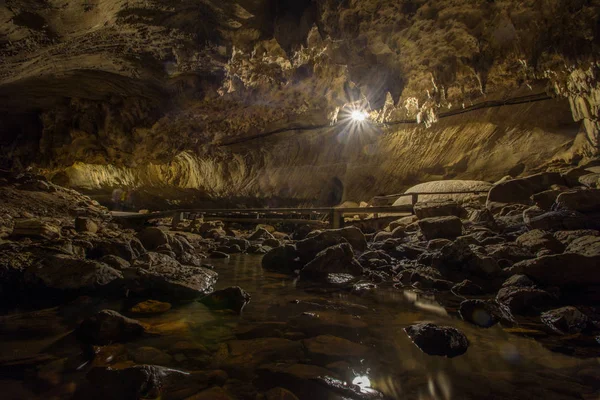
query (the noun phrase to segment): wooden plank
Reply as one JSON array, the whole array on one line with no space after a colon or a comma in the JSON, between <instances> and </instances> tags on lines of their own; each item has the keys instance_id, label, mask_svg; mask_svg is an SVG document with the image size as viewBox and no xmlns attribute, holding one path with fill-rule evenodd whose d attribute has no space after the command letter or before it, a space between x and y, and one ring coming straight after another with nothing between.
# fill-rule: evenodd
<instances>
[{"instance_id":1,"label":"wooden plank","mask_svg":"<svg viewBox=\"0 0 600 400\"><path fill-rule=\"evenodd\" d=\"M272 218L262 218L258 219L252 218L221 217L208 217L203 220L210 221L215 221L217 220L227 222L247 223L252 224L262 224L285 223L302 224L322 226L326 226L330 225L326 222L317 220L299 219Z\"/></svg>"}]
</instances>

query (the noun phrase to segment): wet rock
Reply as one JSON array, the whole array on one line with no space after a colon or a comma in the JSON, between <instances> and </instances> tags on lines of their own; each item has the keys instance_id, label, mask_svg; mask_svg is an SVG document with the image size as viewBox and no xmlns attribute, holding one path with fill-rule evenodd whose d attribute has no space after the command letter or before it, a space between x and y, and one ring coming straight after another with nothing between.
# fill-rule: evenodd
<instances>
[{"instance_id":1,"label":"wet rock","mask_svg":"<svg viewBox=\"0 0 600 400\"><path fill-rule=\"evenodd\" d=\"M435 254L432 260L432 265L442 270L452 270L466 272L481 276L490 276L500 272L500 267L495 259L484 254L481 247L469 245L462 241L457 241L451 244L444 246L439 252Z\"/></svg>"},{"instance_id":2,"label":"wet rock","mask_svg":"<svg viewBox=\"0 0 600 400\"><path fill-rule=\"evenodd\" d=\"M233 247L237 246L238 250L239 249L238 253L246 251L250 245L250 243L248 240L241 238L231 237L227 236L220 239L221 244L225 246Z\"/></svg>"},{"instance_id":3,"label":"wet rock","mask_svg":"<svg viewBox=\"0 0 600 400\"><path fill-rule=\"evenodd\" d=\"M220 251L212 251L209 255L210 258L221 259L226 259L230 258L230 255L224 252Z\"/></svg>"},{"instance_id":4,"label":"wet rock","mask_svg":"<svg viewBox=\"0 0 600 400\"><path fill-rule=\"evenodd\" d=\"M313 260L304 266L301 272L301 276L310 279L322 279L331 273L347 273L353 275L362 275L364 271L363 268L354 256L353 248L347 243L343 243L338 245L330 247L317 254Z\"/></svg>"},{"instance_id":5,"label":"wet rock","mask_svg":"<svg viewBox=\"0 0 600 400\"><path fill-rule=\"evenodd\" d=\"M88 291L111 290L122 283L123 279L123 274L106 264L92 260L84 260L61 254L56 254L48 256L39 263L28 268L25 272L25 281L31 284L37 284L49 289L80 291Z\"/></svg>"},{"instance_id":6,"label":"wet rock","mask_svg":"<svg viewBox=\"0 0 600 400\"><path fill-rule=\"evenodd\" d=\"M107 255L100 258L99 261L104 263L119 271L122 271L130 267L131 265L128 261L118 256L114 255Z\"/></svg>"},{"instance_id":7,"label":"wet rock","mask_svg":"<svg viewBox=\"0 0 600 400\"><path fill-rule=\"evenodd\" d=\"M465 295L470 296L474 296L483 294L484 290L480 286L469 280L464 280L456 284L451 288L452 292L458 295L464 296Z\"/></svg>"},{"instance_id":8,"label":"wet rock","mask_svg":"<svg viewBox=\"0 0 600 400\"><path fill-rule=\"evenodd\" d=\"M393 231L399 227L405 228L413 223L417 221L418 218L414 215L404 217L390 223L389 225L390 231Z\"/></svg>"},{"instance_id":9,"label":"wet rock","mask_svg":"<svg viewBox=\"0 0 600 400\"><path fill-rule=\"evenodd\" d=\"M585 329L590 321L588 317L576 308L571 306L567 306L542 313L541 318L542 322L556 332L562 335L573 334L579 333Z\"/></svg>"},{"instance_id":10,"label":"wet rock","mask_svg":"<svg viewBox=\"0 0 600 400\"><path fill-rule=\"evenodd\" d=\"M559 195L556 200L556 210L569 210L583 213L600 212L600 189L590 189L588 190L581 190L565 192Z\"/></svg>"},{"instance_id":11,"label":"wet rock","mask_svg":"<svg viewBox=\"0 0 600 400\"><path fill-rule=\"evenodd\" d=\"M422 219L418 221L419 228L427 240L431 240L440 238L453 239L461 235L463 226L461 220L457 217L449 216L447 217L439 217Z\"/></svg>"},{"instance_id":12,"label":"wet rock","mask_svg":"<svg viewBox=\"0 0 600 400\"><path fill-rule=\"evenodd\" d=\"M199 301L212 309L219 310L228 309L237 313L241 313L246 304L250 302L251 296L247 292L238 286L236 286L216 291L200 299Z\"/></svg>"},{"instance_id":13,"label":"wet rock","mask_svg":"<svg viewBox=\"0 0 600 400\"><path fill-rule=\"evenodd\" d=\"M368 251L362 254L359 258L359 262L368 261L366 260L376 259L381 260L389 264L390 263L392 262L392 257L385 252L380 250L371 250L373 251Z\"/></svg>"},{"instance_id":14,"label":"wet rock","mask_svg":"<svg viewBox=\"0 0 600 400\"><path fill-rule=\"evenodd\" d=\"M303 340L302 342L310 357L320 362L330 362L336 360L358 359L363 358L368 354L370 349L363 345L350 341L346 339L330 335L321 335L313 338Z\"/></svg>"},{"instance_id":15,"label":"wet rock","mask_svg":"<svg viewBox=\"0 0 600 400\"><path fill-rule=\"evenodd\" d=\"M600 257L587 257L579 254L567 253L562 254L543 256L535 259L523 261L514 265L510 270L513 274L523 274L528 276L536 281L545 285L554 286L586 286L592 284L600 284L600 275L597 268L600 264Z\"/></svg>"},{"instance_id":16,"label":"wet rock","mask_svg":"<svg viewBox=\"0 0 600 400\"><path fill-rule=\"evenodd\" d=\"M139 321L125 317L117 312L112 310L103 310L83 321L77 330L77 337L82 341L89 344L104 345L114 342L124 342L135 339L141 336L145 330L143 326Z\"/></svg>"},{"instance_id":17,"label":"wet rock","mask_svg":"<svg viewBox=\"0 0 600 400\"><path fill-rule=\"evenodd\" d=\"M534 282L526 276L524 275L515 274L517 275L513 275L506 280L502 285L502 287L507 287L511 286L520 287L531 287L535 286Z\"/></svg>"},{"instance_id":18,"label":"wet rock","mask_svg":"<svg viewBox=\"0 0 600 400\"><path fill-rule=\"evenodd\" d=\"M569 245L566 250L567 253L574 253L582 255L589 257L600 257L600 236L584 236L579 238L572 241Z\"/></svg>"},{"instance_id":19,"label":"wet rock","mask_svg":"<svg viewBox=\"0 0 600 400\"><path fill-rule=\"evenodd\" d=\"M439 326L432 323L418 323L404 328L404 330L416 346L425 353L430 355L445 356L451 358L464 354L467 350L469 343L465 335L455 328L444 326Z\"/></svg>"},{"instance_id":20,"label":"wet rock","mask_svg":"<svg viewBox=\"0 0 600 400\"><path fill-rule=\"evenodd\" d=\"M500 289L495 299L500 303L508 307L513 314L524 315L537 314L541 311L549 309L556 302L556 298L546 291L532 287L524 287L508 286Z\"/></svg>"},{"instance_id":21,"label":"wet rock","mask_svg":"<svg viewBox=\"0 0 600 400\"><path fill-rule=\"evenodd\" d=\"M302 265L299 259L300 255L295 245L285 245L274 249L273 249L266 253L262 259L262 267L268 270L290 273L300 269Z\"/></svg>"},{"instance_id":22,"label":"wet rock","mask_svg":"<svg viewBox=\"0 0 600 400\"><path fill-rule=\"evenodd\" d=\"M329 285L338 286L345 286L356 280L356 277L350 274L340 273L330 273L325 277L324 282Z\"/></svg>"},{"instance_id":23,"label":"wet rock","mask_svg":"<svg viewBox=\"0 0 600 400\"><path fill-rule=\"evenodd\" d=\"M95 233L98 231L98 226L94 221L89 218L83 217L77 217L74 222L76 231L80 232Z\"/></svg>"},{"instance_id":24,"label":"wet rock","mask_svg":"<svg viewBox=\"0 0 600 400\"><path fill-rule=\"evenodd\" d=\"M274 239L273 235L267 230L263 228L257 228L257 230L252 233L248 238L248 240L253 241L269 239Z\"/></svg>"},{"instance_id":25,"label":"wet rock","mask_svg":"<svg viewBox=\"0 0 600 400\"><path fill-rule=\"evenodd\" d=\"M237 245L233 245L231 246L219 246L215 251L211 253L211 258L226 258L224 257L220 257L217 255L213 256L212 253L237 254L242 253L242 249Z\"/></svg>"},{"instance_id":26,"label":"wet rock","mask_svg":"<svg viewBox=\"0 0 600 400\"><path fill-rule=\"evenodd\" d=\"M10 238L17 239L26 237L34 239L47 239L51 240L61 238L60 228L47 222L42 221L38 219L28 219L24 220L15 220L14 226Z\"/></svg>"},{"instance_id":27,"label":"wet rock","mask_svg":"<svg viewBox=\"0 0 600 400\"><path fill-rule=\"evenodd\" d=\"M578 179L578 183L589 188L595 189L600 187L600 173L586 173L586 174L579 177Z\"/></svg>"},{"instance_id":28,"label":"wet rock","mask_svg":"<svg viewBox=\"0 0 600 400\"><path fill-rule=\"evenodd\" d=\"M252 254L263 254L263 255L269 252L271 249L270 247L266 247L261 245L252 245L248 248L247 253Z\"/></svg>"},{"instance_id":29,"label":"wet rock","mask_svg":"<svg viewBox=\"0 0 600 400\"><path fill-rule=\"evenodd\" d=\"M535 229L523 234L516 239L516 243L520 245L534 253L544 250L548 250L553 253L560 253L564 251L564 245L554 237L551 233L537 229Z\"/></svg>"},{"instance_id":30,"label":"wet rock","mask_svg":"<svg viewBox=\"0 0 600 400\"><path fill-rule=\"evenodd\" d=\"M280 387L276 387L276 388L271 389L264 394L265 398L265 400L300 400L293 393L285 389Z\"/></svg>"},{"instance_id":31,"label":"wet rock","mask_svg":"<svg viewBox=\"0 0 600 400\"><path fill-rule=\"evenodd\" d=\"M568 246L575 240L582 237L587 236L600 236L600 232L597 230L588 229L586 230L578 230L562 231L558 231L554 233L555 238L561 242L566 246Z\"/></svg>"},{"instance_id":32,"label":"wet rock","mask_svg":"<svg viewBox=\"0 0 600 400\"><path fill-rule=\"evenodd\" d=\"M179 300L190 300L211 292L219 274L211 270L201 267L183 265L169 256L158 253L150 252L135 260L133 267L124 272L128 287L135 292L151 296L167 296Z\"/></svg>"},{"instance_id":33,"label":"wet rock","mask_svg":"<svg viewBox=\"0 0 600 400\"><path fill-rule=\"evenodd\" d=\"M419 202L414 205L414 212L418 219L448 216L454 216L459 217L467 213L463 208L459 206L457 202L450 200L436 200L438 201L423 202Z\"/></svg>"},{"instance_id":34,"label":"wet rock","mask_svg":"<svg viewBox=\"0 0 600 400\"><path fill-rule=\"evenodd\" d=\"M204 379L197 377L196 373L189 373L159 366L149 365L139 365L128 368L117 369L102 367L93 368L87 375L88 380L94 385L95 393L99 398L122 400L141 399L176 398L187 397L208 386ZM174 393L178 397L173 397Z\"/></svg>"},{"instance_id":35,"label":"wet rock","mask_svg":"<svg viewBox=\"0 0 600 400\"><path fill-rule=\"evenodd\" d=\"M147 300L137 304L131 308L131 313L142 314L158 314L163 313L169 311L172 307L170 303L162 302L155 300Z\"/></svg>"},{"instance_id":36,"label":"wet rock","mask_svg":"<svg viewBox=\"0 0 600 400\"><path fill-rule=\"evenodd\" d=\"M463 320L484 328L488 328L501 321L511 321L512 317L509 312L502 309L499 305L489 301L479 300L464 300L459 307L459 315Z\"/></svg>"},{"instance_id":37,"label":"wet rock","mask_svg":"<svg viewBox=\"0 0 600 400\"><path fill-rule=\"evenodd\" d=\"M172 363L173 357L166 353L156 348L148 346L144 346L129 350L129 356L137 363L142 364L163 365L167 365Z\"/></svg>"},{"instance_id":38,"label":"wet rock","mask_svg":"<svg viewBox=\"0 0 600 400\"><path fill-rule=\"evenodd\" d=\"M137 238L133 238L119 237L115 238L97 237L89 238L92 248L87 252L88 258L99 259L108 255L114 255L122 258L129 262L143 254L146 253L146 250Z\"/></svg>"}]
</instances>

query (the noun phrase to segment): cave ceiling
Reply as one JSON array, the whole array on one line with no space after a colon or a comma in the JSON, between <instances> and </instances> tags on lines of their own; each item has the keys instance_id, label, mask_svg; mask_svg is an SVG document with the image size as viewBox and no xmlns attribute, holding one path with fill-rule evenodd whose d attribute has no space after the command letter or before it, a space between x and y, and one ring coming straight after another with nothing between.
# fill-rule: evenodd
<instances>
[{"instance_id":1,"label":"cave ceiling","mask_svg":"<svg viewBox=\"0 0 600 400\"><path fill-rule=\"evenodd\" d=\"M600 37L600 0L133 0L7 0L0 5L0 131L4 148L16 141L34 146L25 151L11 147L12 155L26 162L67 165L76 161L132 165L146 161L163 162L184 150L200 153L225 142L274 130L305 126L320 126L330 123L344 106L359 104L380 122L409 118L431 124L439 113L491 100L541 93L569 99L574 118L585 121L592 143L598 130L598 41Z\"/></svg>"}]
</instances>

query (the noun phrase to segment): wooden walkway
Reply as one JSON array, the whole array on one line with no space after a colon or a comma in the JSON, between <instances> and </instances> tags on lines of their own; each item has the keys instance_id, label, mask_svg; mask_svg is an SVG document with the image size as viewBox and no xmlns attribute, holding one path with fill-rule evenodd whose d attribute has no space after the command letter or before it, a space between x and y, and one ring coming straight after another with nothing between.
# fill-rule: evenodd
<instances>
[{"instance_id":1,"label":"wooden walkway","mask_svg":"<svg viewBox=\"0 0 600 400\"><path fill-rule=\"evenodd\" d=\"M205 221L218 220L229 222L263 224L286 223L315 225L319 226L337 228L343 227L345 215L372 215L376 218L382 215L405 216L414 214L414 206L421 195L435 195L476 194L487 193L487 191L456 191L454 192L426 192L397 194L386 196L380 196L373 198L376 203L392 202L401 197L411 197L411 204L398 206L384 205L371 207L349 208L324 207L304 208L260 208L238 209L177 209L143 214L130 212L123 212L115 211L111 212L114 220L125 222L142 222L153 219L173 217L180 213L180 219L189 219L199 217L203 217Z\"/></svg>"}]
</instances>

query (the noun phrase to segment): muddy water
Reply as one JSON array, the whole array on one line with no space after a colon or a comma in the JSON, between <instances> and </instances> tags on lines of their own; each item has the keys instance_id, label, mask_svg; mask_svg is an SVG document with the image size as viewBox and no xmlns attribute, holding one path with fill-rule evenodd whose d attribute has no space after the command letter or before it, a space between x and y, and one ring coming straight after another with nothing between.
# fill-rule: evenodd
<instances>
[{"instance_id":1,"label":"muddy water","mask_svg":"<svg viewBox=\"0 0 600 400\"><path fill-rule=\"evenodd\" d=\"M22 314L0 329L0 352L3 360L0 366L0 399L44 398L83 398L87 382L84 375L94 365L128 366L137 363L155 364L188 370L226 369L230 376L223 386L232 398L254 399L270 386L278 386L281 382L256 383L255 376L261 365L276 361L298 362L326 367L332 375L362 387L366 394L372 387L389 398L408 399L600 399L600 364L598 358L578 358L551 351L532 338L509 333L499 326L488 329L476 328L452 316L452 309L440 306L435 299L412 291L386 287L355 293L345 290L306 285L287 276L265 271L260 267L260 256L243 255L212 262L220 276L217 288L239 285L253 296L241 316L226 312L211 311L196 302L175 307L166 313L149 317L133 316L149 326L152 335L133 342L107 348L92 361L70 332L82 318L102 308L111 308L128 315L129 302L102 301L97 299L81 299L67 306L31 314ZM452 359L426 355L413 345L402 329L418 321L430 321L456 327L467 335L471 344L466 354ZM265 338L284 338L294 342L318 335L332 335L369 347L369 353L357 357L349 348L332 345L320 354L266 356L261 346L272 346ZM251 357L232 357L231 350L237 347L245 350L245 345ZM345 398L341 395L313 393L309 398ZM307 393L297 393L301 399L307 397Z\"/></svg>"}]
</instances>

